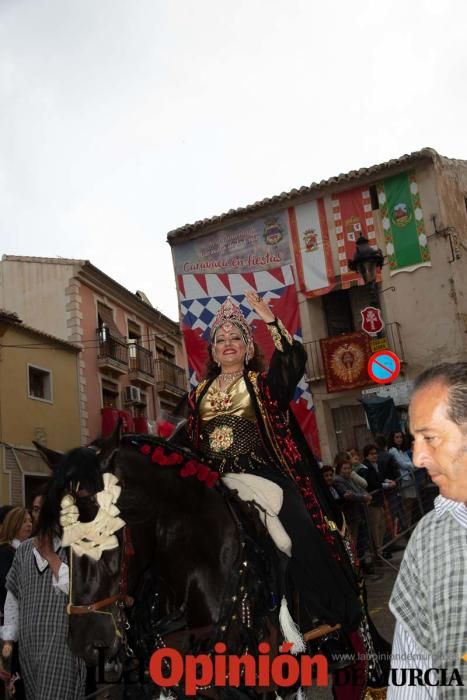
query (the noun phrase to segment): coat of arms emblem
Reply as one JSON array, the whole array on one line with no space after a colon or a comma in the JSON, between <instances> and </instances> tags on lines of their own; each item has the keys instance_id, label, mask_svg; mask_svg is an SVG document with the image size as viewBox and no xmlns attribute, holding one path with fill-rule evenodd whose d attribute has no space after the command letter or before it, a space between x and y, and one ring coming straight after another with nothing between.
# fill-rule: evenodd
<instances>
[{"instance_id":1,"label":"coat of arms emblem","mask_svg":"<svg viewBox=\"0 0 467 700\"><path fill-rule=\"evenodd\" d=\"M393 207L391 219L394 224L399 227L405 226L410 222L412 218L412 214L411 210L408 205L404 202L400 202Z\"/></svg>"},{"instance_id":2,"label":"coat of arms emblem","mask_svg":"<svg viewBox=\"0 0 467 700\"><path fill-rule=\"evenodd\" d=\"M345 234L346 238L349 242L355 242L362 233L362 226L359 218L355 216L345 220L344 225Z\"/></svg>"},{"instance_id":3,"label":"coat of arms emblem","mask_svg":"<svg viewBox=\"0 0 467 700\"><path fill-rule=\"evenodd\" d=\"M318 243L318 236L315 229L306 229L303 234L303 239L305 247L306 252L313 252L317 250L319 246Z\"/></svg>"},{"instance_id":4,"label":"coat of arms emblem","mask_svg":"<svg viewBox=\"0 0 467 700\"><path fill-rule=\"evenodd\" d=\"M263 237L267 245L273 245L278 244L282 240L283 236L283 230L280 224L276 218L272 218L265 221L264 228Z\"/></svg>"},{"instance_id":5,"label":"coat of arms emblem","mask_svg":"<svg viewBox=\"0 0 467 700\"><path fill-rule=\"evenodd\" d=\"M383 327L383 322L380 309L375 307L370 306L366 307L360 311L362 318L362 330L366 332L369 335L375 335L381 331Z\"/></svg>"}]
</instances>

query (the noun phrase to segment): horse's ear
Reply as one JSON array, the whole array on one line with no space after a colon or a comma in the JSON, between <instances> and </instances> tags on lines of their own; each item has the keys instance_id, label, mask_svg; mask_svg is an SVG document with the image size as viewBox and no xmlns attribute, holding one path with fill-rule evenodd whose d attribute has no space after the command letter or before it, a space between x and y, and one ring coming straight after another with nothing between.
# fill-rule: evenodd
<instances>
[{"instance_id":1,"label":"horse's ear","mask_svg":"<svg viewBox=\"0 0 467 700\"><path fill-rule=\"evenodd\" d=\"M46 447L35 441L32 441L34 445L46 463L53 472L56 466L63 456L63 453L52 450Z\"/></svg>"},{"instance_id":2,"label":"horse's ear","mask_svg":"<svg viewBox=\"0 0 467 700\"><path fill-rule=\"evenodd\" d=\"M113 458L120 445L123 421L120 417L112 433L108 438L96 440L93 445L96 450L98 456L100 468L102 472L108 471Z\"/></svg>"}]
</instances>

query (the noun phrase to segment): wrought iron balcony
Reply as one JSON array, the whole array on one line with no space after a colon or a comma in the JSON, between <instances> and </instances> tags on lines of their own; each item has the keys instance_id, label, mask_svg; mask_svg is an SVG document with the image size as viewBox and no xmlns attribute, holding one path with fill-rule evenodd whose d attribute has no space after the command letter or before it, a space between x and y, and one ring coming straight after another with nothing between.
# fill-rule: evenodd
<instances>
[{"instance_id":1,"label":"wrought iron balcony","mask_svg":"<svg viewBox=\"0 0 467 700\"><path fill-rule=\"evenodd\" d=\"M154 383L154 362L152 352L140 345L130 340L128 343L129 359L129 374L133 383L139 384L142 386L152 386Z\"/></svg>"},{"instance_id":2,"label":"wrought iron balcony","mask_svg":"<svg viewBox=\"0 0 467 700\"><path fill-rule=\"evenodd\" d=\"M307 376L310 382L314 382L322 380L325 376L324 367L320 344L320 340L315 340L304 344L305 349L308 357L307 368ZM398 355L403 364L405 361L404 349L402 341L400 326L398 322L386 323L384 328L385 334L385 338L388 348Z\"/></svg>"},{"instance_id":3,"label":"wrought iron balcony","mask_svg":"<svg viewBox=\"0 0 467 700\"><path fill-rule=\"evenodd\" d=\"M122 339L114 337L106 326L97 330L98 352L98 365L100 369L107 370L119 374L126 374L128 370L128 360L129 356L127 343Z\"/></svg>"},{"instance_id":4,"label":"wrought iron balcony","mask_svg":"<svg viewBox=\"0 0 467 700\"><path fill-rule=\"evenodd\" d=\"M187 391L187 379L185 370L169 360L161 358L155 360L155 369L156 385L158 393L168 399L179 398Z\"/></svg>"}]
</instances>

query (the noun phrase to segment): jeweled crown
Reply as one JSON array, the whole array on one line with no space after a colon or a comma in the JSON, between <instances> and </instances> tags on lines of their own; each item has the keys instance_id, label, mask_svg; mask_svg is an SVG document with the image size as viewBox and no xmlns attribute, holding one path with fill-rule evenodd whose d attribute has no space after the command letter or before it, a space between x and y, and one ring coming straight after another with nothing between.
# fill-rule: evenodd
<instances>
[{"instance_id":1,"label":"jeweled crown","mask_svg":"<svg viewBox=\"0 0 467 700\"><path fill-rule=\"evenodd\" d=\"M243 337L246 345L252 340L252 334L251 329L246 319L238 305L234 303L230 296L229 296L219 309L212 323L210 337L213 343L215 335L219 328L230 323L238 327Z\"/></svg>"}]
</instances>

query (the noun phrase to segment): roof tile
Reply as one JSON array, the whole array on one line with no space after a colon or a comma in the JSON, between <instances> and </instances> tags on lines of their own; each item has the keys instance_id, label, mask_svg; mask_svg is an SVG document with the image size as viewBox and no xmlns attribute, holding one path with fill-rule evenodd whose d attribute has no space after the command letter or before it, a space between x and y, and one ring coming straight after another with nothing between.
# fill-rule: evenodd
<instances>
[{"instance_id":1,"label":"roof tile","mask_svg":"<svg viewBox=\"0 0 467 700\"><path fill-rule=\"evenodd\" d=\"M392 159L384 163L374 165L370 167L365 167L322 180L318 183L314 182L307 186L302 186L280 194L234 209L230 209L225 213L186 224L169 232L166 237L171 245L186 234L191 234L205 227L220 223L227 223L229 219L257 210L275 203L286 202L298 196L306 194L321 194L323 190L355 180L368 177L388 169L410 163L424 158L432 160L436 158L446 160L431 148L426 148L404 155L397 159Z\"/></svg>"}]
</instances>

